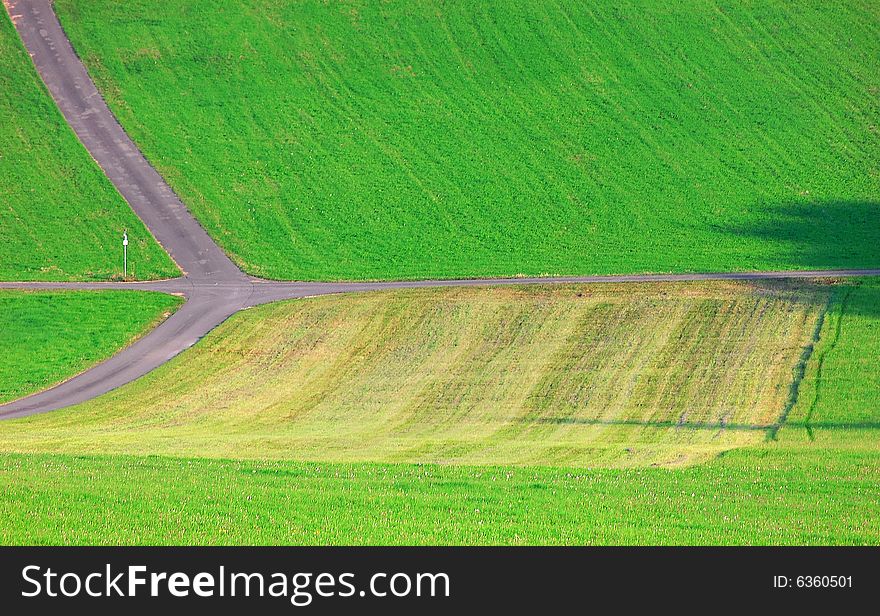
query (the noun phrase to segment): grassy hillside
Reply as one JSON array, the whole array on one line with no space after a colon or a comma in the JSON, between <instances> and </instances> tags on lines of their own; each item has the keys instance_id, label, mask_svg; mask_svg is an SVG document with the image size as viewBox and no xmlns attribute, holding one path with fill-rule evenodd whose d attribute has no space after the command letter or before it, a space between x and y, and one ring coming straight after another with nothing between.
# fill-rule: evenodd
<instances>
[{"instance_id":1,"label":"grassy hillside","mask_svg":"<svg viewBox=\"0 0 880 616\"><path fill-rule=\"evenodd\" d=\"M738 375L723 349L748 330L741 325L778 320L778 312L789 312L788 323L815 313L816 295L829 307L814 345L785 347L781 357L812 349L803 367L792 372L784 387L798 381L797 395L784 401L789 413L779 430L763 429L750 445L731 450L706 463L686 467L605 469L273 461L92 454L97 451L176 452L179 439L192 446L199 431L214 430L214 441L200 440L204 447L236 442L247 429L255 436L251 451L229 448L228 453L277 455L278 435L302 421L284 407L264 407L265 393L257 393L259 412L232 422L242 362L290 374L285 365L296 360L295 346L258 346L259 335L243 314L234 324L257 339L249 352L229 331L219 331L156 376L154 387L171 387L169 377L185 363L201 363L211 354L219 377L232 380L228 407L216 396L217 382L207 382L203 402L183 383L180 409L159 404L126 418L134 409L122 406L117 417L103 402L30 420L0 423L5 451L62 450L69 454L0 453L0 543L140 543L375 544L379 543L740 544L880 544L880 452L877 368L880 281L795 295L776 290L759 301L761 291L715 285L716 302L732 308L750 300L768 316L750 320L724 319L728 326L713 330L703 318L707 345L716 348L715 388ZM566 312L565 290L555 298L538 289L526 305L547 315ZM305 302L261 308L284 311L286 325L321 302ZM302 331L277 334L278 319L265 314L263 336L296 338ZM336 425L344 436L351 419L367 415L341 405ZM392 319L359 317L357 326L369 340L368 322L393 327ZM678 429L699 444L705 441L704 430L692 423ZM677 296L690 297L691 307L707 303L705 286ZM353 375L364 372L363 348L348 358ZM314 385L307 380L292 383L286 395L297 397ZM316 339L298 352L318 354L327 344ZM412 322L411 331L430 331L430 317ZM308 460L317 451L296 449L285 455ZM347 297L335 315L355 318ZM608 302L613 290L589 300L594 308ZM212 404L219 421L193 411ZM339 390L325 394L323 404L340 404ZM711 393L706 377L693 376L693 384ZM658 286L654 300L678 301ZM618 390L627 379L622 374L602 395ZM561 388L568 398L590 408L587 400ZM455 303L448 297L436 309L448 313ZM645 304L649 296L641 288L633 304ZM524 330L508 348L532 339ZM622 324L615 320L607 339L612 342ZM678 386L678 394L694 403L689 388ZM649 336L642 327L633 333L635 343ZM452 365L448 381L456 380L460 366ZM464 344L463 353L480 346L478 341ZM148 400L145 388L127 390ZM591 384L588 373L577 374L583 385ZM332 366L333 355L326 348L323 358ZM400 356L419 352L403 345ZM437 329L437 346L444 341L442 329ZM196 362L192 357L199 350L208 352ZM369 301L359 309L368 316ZM342 328L342 319L327 321ZM462 408L472 408L465 395Z\"/></svg>"},{"instance_id":2,"label":"grassy hillside","mask_svg":"<svg viewBox=\"0 0 880 616\"><path fill-rule=\"evenodd\" d=\"M66 30L119 119L213 235L250 272L271 278L390 278L875 266L880 265L880 106L880 8L870 0L723 2L713 0L657 1L488 0L484 2L209 0L127 1L59 0L56 4Z\"/></svg>"},{"instance_id":3,"label":"grassy hillside","mask_svg":"<svg viewBox=\"0 0 880 616\"><path fill-rule=\"evenodd\" d=\"M681 469L583 469L354 464L211 460L155 457L0 454L0 543L95 544L481 544L880 544L880 455L877 434L866 440L863 434L837 433L837 448L830 456L824 445L772 443L732 451L708 464Z\"/></svg>"},{"instance_id":4,"label":"grassy hillside","mask_svg":"<svg viewBox=\"0 0 880 616\"><path fill-rule=\"evenodd\" d=\"M0 425L0 450L84 453L123 453L314 460L625 467L655 465L685 465L706 460L730 448L762 441L783 414L791 396L790 385L829 299L830 288L808 284L765 286L726 283L414 290L319 298L270 305L237 314L185 354L141 380L75 409Z\"/></svg>"},{"instance_id":5,"label":"grassy hillside","mask_svg":"<svg viewBox=\"0 0 880 616\"><path fill-rule=\"evenodd\" d=\"M799 401L788 418L788 424L802 427L805 434L844 426L863 430L869 435L880 428L880 331L880 281L870 278L856 287L843 288L836 294L821 334L821 345L817 348L815 360L811 361L800 390Z\"/></svg>"},{"instance_id":6,"label":"grassy hillside","mask_svg":"<svg viewBox=\"0 0 880 616\"><path fill-rule=\"evenodd\" d=\"M0 290L0 373L0 404L48 387L67 378L108 357L156 324L178 306L180 299L165 294L121 291L103 292L25 292Z\"/></svg>"},{"instance_id":7,"label":"grassy hillside","mask_svg":"<svg viewBox=\"0 0 880 616\"><path fill-rule=\"evenodd\" d=\"M129 229L129 275L138 278L168 277L178 274L177 269L93 161L69 128L40 80L5 11L0 9L0 280L33 280L104 279L122 276L121 238L123 229Z\"/></svg>"}]
</instances>

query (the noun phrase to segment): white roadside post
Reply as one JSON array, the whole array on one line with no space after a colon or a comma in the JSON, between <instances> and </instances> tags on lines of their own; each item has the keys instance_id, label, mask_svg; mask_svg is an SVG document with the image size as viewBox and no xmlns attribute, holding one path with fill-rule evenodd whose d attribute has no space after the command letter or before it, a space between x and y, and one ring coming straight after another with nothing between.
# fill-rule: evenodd
<instances>
[{"instance_id":1,"label":"white roadside post","mask_svg":"<svg viewBox=\"0 0 880 616\"><path fill-rule=\"evenodd\" d=\"M123 235L123 239L124 261L124 278L127 278L127 248L128 244L127 229Z\"/></svg>"}]
</instances>

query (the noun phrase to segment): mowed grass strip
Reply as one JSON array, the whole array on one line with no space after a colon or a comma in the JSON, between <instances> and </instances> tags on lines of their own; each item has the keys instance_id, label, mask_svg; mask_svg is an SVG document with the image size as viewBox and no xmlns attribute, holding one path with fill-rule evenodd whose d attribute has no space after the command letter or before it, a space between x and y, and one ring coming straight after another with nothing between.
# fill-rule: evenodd
<instances>
[{"instance_id":1,"label":"mowed grass strip","mask_svg":"<svg viewBox=\"0 0 880 616\"><path fill-rule=\"evenodd\" d=\"M156 325L180 305L180 298L164 294L126 291L73 291L33 292L0 290L0 399L1 403L44 389L76 374L110 356Z\"/></svg>"},{"instance_id":2,"label":"mowed grass strip","mask_svg":"<svg viewBox=\"0 0 880 616\"><path fill-rule=\"evenodd\" d=\"M706 460L725 450L763 440L786 406L795 369L832 294L832 287L808 283L782 284L696 283L425 289L318 298L268 305L237 314L182 356L139 381L77 408L0 425L0 450L26 452L116 453L305 460L585 466L685 465Z\"/></svg>"},{"instance_id":3,"label":"mowed grass strip","mask_svg":"<svg viewBox=\"0 0 880 616\"><path fill-rule=\"evenodd\" d=\"M488 0L477 2L217 0L59 0L55 6L78 52L123 125L220 244L250 273L280 279L357 279L869 267L880 264L880 106L880 14L873 0L735 3L708 0L666 1Z\"/></svg>"},{"instance_id":4,"label":"mowed grass strip","mask_svg":"<svg viewBox=\"0 0 880 616\"><path fill-rule=\"evenodd\" d=\"M0 280L103 280L122 277L122 232L127 228L129 235L129 277L142 279L172 277L179 274L177 268L110 183L67 125L41 81L4 8L0 13Z\"/></svg>"}]
</instances>

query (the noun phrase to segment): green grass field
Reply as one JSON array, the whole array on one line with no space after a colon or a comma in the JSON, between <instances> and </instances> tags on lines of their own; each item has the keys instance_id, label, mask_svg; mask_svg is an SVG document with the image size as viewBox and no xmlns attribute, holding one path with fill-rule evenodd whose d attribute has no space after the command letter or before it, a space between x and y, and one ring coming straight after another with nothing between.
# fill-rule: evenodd
<instances>
[{"instance_id":1,"label":"green grass field","mask_svg":"<svg viewBox=\"0 0 880 616\"><path fill-rule=\"evenodd\" d=\"M272 278L321 279L399 278L876 266L880 263L880 131L880 8L869 0L737 3L630 0L613 3L548 0L467 2L216 0L129 1L60 0L55 4L67 32L118 118L214 237L251 273Z\"/></svg>"},{"instance_id":2,"label":"green grass field","mask_svg":"<svg viewBox=\"0 0 880 616\"><path fill-rule=\"evenodd\" d=\"M845 287L834 297L821 337L821 344L817 349L815 358L810 362L800 389L799 403L787 419L789 425L799 425L807 429L831 429L843 427L865 430L868 435L880 428L880 314L880 281L871 278L855 288Z\"/></svg>"},{"instance_id":3,"label":"green grass field","mask_svg":"<svg viewBox=\"0 0 880 616\"><path fill-rule=\"evenodd\" d=\"M831 453L816 445L772 443L733 451L708 464L681 469L586 469L353 464L213 460L152 457L0 454L0 543L68 544L469 544L880 544L880 477L876 434L871 441L855 435L862 448L843 447Z\"/></svg>"},{"instance_id":4,"label":"green grass field","mask_svg":"<svg viewBox=\"0 0 880 616\"><path fill-rule=\"evenodd\" d=\"M5 11L0 9L0 280L99 280L122 277L121 237L123 229L128 229L131 240L129 276L139 278L169 277L179 274L175 266L103 174L69 128L39 78Z\"/></svg>"},{"instance_id":5,"label":"green grass field","mask_svg":"<svg viewBox=\"0 0 880 616\"><path fill-rule=\"evenodd\" d=\"M82 406L0 426L0 450L87 453L156 454L334 462L405 462L505 465L608 466L685 465L705 461L728 449L763 440L785 410L793 377L829 300L830 287L807 284L769 286L711 283L412 290L317 298L269 305L236 314L187 353L136 382Z\"/></svg>"},{"instance_id":6,"label":"green grass field","mask_svg":"<svg viewBox=\"0 0 880 616\"><path fill-rule=\"evenodd\" d=\"M165 294L122 291L96 292L29 292L0 290L0 404L58 383L108 357L150 329L179 305L181 299Z\"/></svg>"},{"instance_id":7,"label":"green grass field","mask_svg":"<svg viewBox=\"0 0 880 616\"><path fill-rule=\"evenodd\" d=\"M665 283L426 289L322 297L267 305L238 313L186 352L142 379L77 407L0 424L0 544L410 544L880 544L880 279L830 281ZM627 0L614 4L568 0L390 1L57 0L55 7L78 52L125 128L219 243L249 272L270 278L349 279L854 267L880 266L880 8L867 0L740 3ZM103 279L118 276L118 231L128 226L135 274L142 279L178 272L75 139L44 90L6 16L0 25L0 279ZM0 403L66 379L126 345L178 306L181 299L153 292L0 292Z\"/></svg>"},{"instance_id":8,"label":"green grass field","mask_svg":"<svg viewBox=\"0 0 880 616\"><path fill-rule=\"evenodd\" d=\"M318 299L270 306L244 313L157 373L116 393L142 398L137 406L126 406L119 395L41 417L0 423L0 543L462 544L485 543L520 544L879 544L880 535L880 452L877 365L880 354L880 280L821 287L802 283L769 289L727 284L665 285L634 287L632 296L614 287L504 290L505 296L481 297L482 289ZM672 361L663 376L702 414L734 391L774 391L771 407L737 405L758 430L731 425L706 430L689 418L681 428L637 429L630 433L637 451L647 436L685 452L703 452L716 439L738 431L749 435L707 462L663 469L649 462L627 468L546 467L492 464L483 465L326 462L315 440L301 439L278 460L236 460L186 456L279 456L278 444L310 422L281 400L266 405L279 385L265 375L299 376L286 391L296 401L311 399L312 414L331 404L340 410L335 432L325 434L325 443L347 441L352 421L369 423L372 399L364 399L360 410L344 406L347 382L355 392L367 373L390 382L419 361L407 356L435 359L446 341L443 322L466 324L468 299L474 324L493 314L486 329L504 333L493 352L478 351L490 343L467 326L460 340L462 359L435 368L426 360L421 369L461 386L464 367L470 365L473 389L460 388L460 413L491 415L493 404L480 403L477 385L491 397L506 392L501 383L479 384L480 373L505 380L496 363L505 358L510 366L533 361L528 352L542 336L508 311L514 304L541 314L546 324L580 309L582 328L592 312L614 305L618 294L617 314L632 316L641 309L671 318L673 304L690 316L671 326L687 340L703 339L702 352L681 351L689 370ZM342 347L353 330L362 332L362 342L400 322L390 316L400 310L409 324L395 351L399 364L367 366L371 346L364 343L344 356L334 355L332 338L314 332L320 314L326 333L342 328L334 342ZM626 319L611 320L604 345L563 346L570 360L601 357L620 336ZM200 391L185 382L175 389L171 378L211 356L217 372ZM235 402L249 369L265 382L249 415ZM340 362L348 365L346 382L332 381L313 366L307 378L289 365L307 365L315 355L332 368ZM573 403L572 416L591 412L590 396L572 391L558 375L553 391ZM402 458L380 428L377 442L347 443L376 457ZM779 364L756 379L730 363L770 356ZM653 335L643 326L631 332L634 356ZM476 422L455 433L462 442L483 426ZM606 396L628 380L619 373L612 387L595 392ZM662 422L663 410L657 405L643 410ZM433 307L435 312L416 319L419 304ZM573 423L568 426L587 435L595 426ZM699 366L713 366L714 377L701 376ZM446 293L450 295L419 303L416 298ZM595 385L588 372L580 374L581 383ZM601 455L585 465L608 464ZM409 458L426 460L429 448ZM440 418L421 413L425 425ZM813 329L824 312L816 341ZM441 423L440 433L455 429ZM323 382L323 397L314 389Z\"/></svg>"}]
</instances>

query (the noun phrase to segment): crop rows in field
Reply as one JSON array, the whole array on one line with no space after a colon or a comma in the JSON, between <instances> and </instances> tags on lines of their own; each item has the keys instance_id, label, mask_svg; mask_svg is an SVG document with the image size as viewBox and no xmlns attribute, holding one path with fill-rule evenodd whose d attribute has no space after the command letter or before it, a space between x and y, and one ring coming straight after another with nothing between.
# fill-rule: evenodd
<instances>
[{"instance_id":1,"label":"crop rows in field","mask_svg":"<svg viewBox=\"0 0 880 616\"><path fill-rule=\"evenodd\" d=\"M340 461L382 461L630 466L652 464L679 465L705 460L727 449L762 440L787 404L793 372L828 301L829 288L807 284L759 286L722 283L417 290L319 298L266 306L238 314L185 354L141 380L80 407L27 421L2 432L15 449L196 455Z\"/></svg>"},{"instance_id":2,"label":"crop rows in field","mask_svg":"<svg viewBox=\"0 0 880 616\"><path fill-rule=\"evenodd\" d=\"M56 4L66 31L121 122L215 238L246 270L263 277L289 279L360 279L850 267L877 265L880 138L876 92L880 85L880 32L875 7L864 1L728 3L700 0L676 3L642 0L609 3L562 0L494 0L476 3L354 1L345 3L211 0L129 1L61 0Z\"/></svg>"},{"instance_id":3,"label":"crop rows in field","mask_svg":"<svg viewBox=\"0 0 880 616\"><path fill-rule=\"evenodd\" d=\"M122 276L121 236L125 228L130 234L130 273L132 277L151 278L172 276L178 273L172 262L119 195L70 130L39 78L5 11L0 9L0 280L38 280L105 279Z\"/></svg>"}]
</instances>

